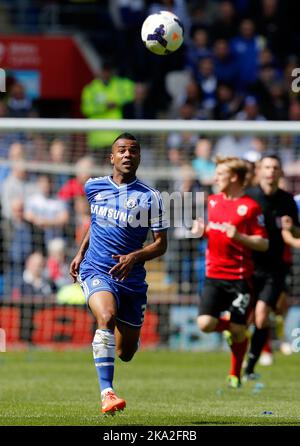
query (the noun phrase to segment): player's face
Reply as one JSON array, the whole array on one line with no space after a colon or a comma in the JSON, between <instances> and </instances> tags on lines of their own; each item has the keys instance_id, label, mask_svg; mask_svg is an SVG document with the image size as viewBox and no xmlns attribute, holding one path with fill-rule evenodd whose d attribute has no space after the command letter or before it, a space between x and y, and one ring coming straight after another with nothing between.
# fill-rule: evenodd
<instances>
[{"instance_id":1,"label":"player's face","mask_svg":"<svg viewBox=\"0 0 300 446\"><path fill-rule=\"evenodd\" d=\"M219 190L219 192L228 192L231 185L236 177L225 164L218 164L216 168L215 177L214 179L217 186Z\"/></svg>"},{"instance_id":2,"label":"player's face","mask_svg":"<svg viewBox=\"0 0 300 446\"><path fill-rule=\"evenodd\" d=\"M135 141L131 140L124 139L120 139L115 142L112 148L111 161L112 165L114 166L115 170L123 174L129 175L134 175L139 165L140 161L140 151L139 147Z\"/></svg>"},{"instance_id":3,"label":"player's face","mask_svg":"<svg viewBox=\"0 0 300 446\"><path fill-rule=\"evenodd\" d=\"M259 176L260 180L265 182L270 185L278 185L280 177L281 177L282 173L282 171L279 163L278 160L270 158L265 158L261 161L259 169Z\"/></svg>"}]
</instances>

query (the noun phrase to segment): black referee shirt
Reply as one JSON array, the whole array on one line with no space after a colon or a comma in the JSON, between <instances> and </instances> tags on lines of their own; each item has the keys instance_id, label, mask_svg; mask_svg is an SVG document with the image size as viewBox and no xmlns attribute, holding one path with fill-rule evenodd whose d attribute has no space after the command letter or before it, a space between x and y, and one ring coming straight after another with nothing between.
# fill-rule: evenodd
<instances>
[{"instance_id":1,"label":"black referee shirt","mask_svg":"<svg viewBox=\"0 0 300 446\"><path fill-rule=\"evenodd\" d=\"M269 241L269 249L265 252L253 251L253 258L256 270L270 272L283 270L285 265L283 257L285 245L281 233L281 216L291 216L295 226L300 226L298 216L298 210L292 194L279 188L273 195L266 195L260 186L255 186L246 190L246 194L248 195L258 202L262 208L265 220L265 226L268 233Z\"/></svg>"}]
</instances>

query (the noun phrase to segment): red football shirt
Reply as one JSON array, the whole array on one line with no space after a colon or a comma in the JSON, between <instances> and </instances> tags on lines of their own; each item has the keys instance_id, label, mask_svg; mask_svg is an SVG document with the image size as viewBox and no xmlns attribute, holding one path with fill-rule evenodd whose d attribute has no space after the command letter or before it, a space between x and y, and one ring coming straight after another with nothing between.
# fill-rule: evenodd
<instances>
[{"instance_id":1,"label":"red football shirt","mask_svg":"<svg viewBox=\"0 0 300 446\"><path fill-rule=\"evenodd\" d=\"M78 196L85 196L84 186L83 184L79 182L77 178L72 178L67 181L58 192L58 196L61 200L65 200L65 201L73 199L77 197Z\"/></svg>"},{"instance_id":2,"label":"red football shirt","mask_svg":"<svg viewBox=\"0 0 300 446\"><path fill-rule=\"evenodd\" d=\"M224 223L229 223L236 226L238 232L242 234L251 235L258 235L267 238L262 211L260 205L247 195L234 199L227 199L224 194L220 193L208 197L208 223L207 232L208 242L206 254L206 276L210 278L216 278L228 280L237 280L250 277L253 273L254 266L252 258L252 250L243 246L240 242L230 239L226 234Z\"/></svg>"}]
</instances>

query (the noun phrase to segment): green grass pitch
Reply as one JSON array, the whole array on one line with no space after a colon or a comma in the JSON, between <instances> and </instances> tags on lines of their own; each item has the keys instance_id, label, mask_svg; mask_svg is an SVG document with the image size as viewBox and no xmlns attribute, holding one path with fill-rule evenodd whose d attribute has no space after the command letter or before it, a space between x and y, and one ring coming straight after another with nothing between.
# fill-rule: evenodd
<instances>
[{"instance_id":1,"label":"green grass pitch","mask_svg":"<svg viewBox=\"0 0 300 446\"><path fill-rule=\"evenodd\" d=\"M237 390L226 389L225 377L228 372L230 357L228 352L212 353L156 351L140 351L131 363L116 361L115 384L116 391L128 401L126 411L113 417L102 416L100 412L98 383L92 359L92 353L88 351L77 351L57 352L32 350L27 352L12 352L0 353L0 425L40 425L133 426L137 425L158 426L254 425L300 425L300 353L287 357L277 353L275 364L271 367L261 367L257 369L262 375L259 386L249 382ZM262 415L263 411L272 411L270 415Z\"/></svg>"}]
</instances>

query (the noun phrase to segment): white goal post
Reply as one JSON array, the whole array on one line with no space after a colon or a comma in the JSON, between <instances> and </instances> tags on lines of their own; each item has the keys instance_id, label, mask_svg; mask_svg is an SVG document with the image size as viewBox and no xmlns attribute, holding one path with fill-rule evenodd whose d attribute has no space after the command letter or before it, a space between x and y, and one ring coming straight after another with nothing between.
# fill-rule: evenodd
<instances>
[{"instance_id":1,"label":"white goal post","mask_svg":"<svg viewBox=\"0 0 300 446\"><path fill-rule=\"evenodd\" d=\"M280 121L247 121L231 120L225 121L203 120L169 120L165 119L145 120L100 120L32 118L1 118L0 123L0 133L17 132L44 134L49 136L53 135L58 138L63 134L87 134L93 131L113 131L137 133L140 138L146 135L166 136L173 133L186 132L204 137L218 138L224 135L233 135L240 136L244 135L256 137L279 137L285 135L300 136L300 122ZM157 159L154 170L149 170L147 166L141 166L139 172L145 179L174 178L174 170L169 164ZM50 172L63 171L67 173L74 173L74 165L64 163L57 166L32 160L25 161L26 170L33 171L39 168L41 172ZM11 162L0 156L0 165L9 165ZM100 173L108 174L110 170L104 167ZM99 169L95 168L93 173L99 173Z\"/></svg>"},{"instance_id":2,"label":"white goal post","mask_svg":"<svg viewBox=\"0 0 300 446\"><path fill-rule=\"evenodd\" d=\"M47 133L53 132L57 133L69 131L73 133L86 132L97 130L110 130L121 129L125 131L135 131L139 133L161 133L177 131L179 132L184 131L207 134L208 135L220 135L228 133L236 134L269 135L292 134L300 134L300 122L292 121L248 121L230 120L226 121L202 120L168 120L164 119L148 120L108 120L64 119L32 118L2 118L0 121L0 131L41 131Z\"/></svg>"}]
</instances>

